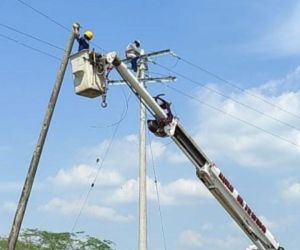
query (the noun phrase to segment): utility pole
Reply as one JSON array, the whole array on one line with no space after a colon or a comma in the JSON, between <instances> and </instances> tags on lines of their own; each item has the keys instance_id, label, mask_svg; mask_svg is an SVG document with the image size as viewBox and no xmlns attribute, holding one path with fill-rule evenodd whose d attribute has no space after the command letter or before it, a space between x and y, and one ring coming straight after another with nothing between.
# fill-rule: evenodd
<instances>
[{"instance_id":1,"label":"utility pole","mask_svg":"<svg viewBox=\"0 0 300 250\"><path fill-rule=\"evenodd\" d=\"M147 174L146 161L146 111L145 104L140 97L140 132L139 155L139 226L138 237L139 235L138 244L138 250L147 250L147 194L146 196L147 188L147 183L146 178ZM146 83L158 83L171 82L176 80L176 77L172 76L154 77L150 77L145 75L146 69L146 61L150 58L171 54L171 50L167 49L165 50L157 51L145 54L142 54L139 58L140 62L138 68L137 77L139 80L141 87L144 88ZM108 80L108 84L113 85L117 85L126 84L125 80ZM128 59L124 59L123 62L128 62Z\"/></svg>"},{"instance_id":2,"label":"utility pole","mask_svg":"<svg viewBox=\"0 0 300 250\"><path fill-rule=\"evenodd\" d=\"M9 237L8 242L8 250L15 250L21 226L24 216L28 201L31 191L41 155L46 138L47 134L58 97L68 63L69 57L71 53L75 38L75 29L79 29L79 24L73 24L72 30L69 36L67 44L56 79L53 89L52 94L49 101L47 110L45 114L40 133L37 144L32 157L26 178L18 205Z\"/></svg>"},{"instance_id":3,"label":"utility pole","mask_svg":"<svg viewBox=\"0 0 300 250\"><path fill-rule=\"evenodd\" d=\"M147 250L147 194L146 196L147 188L147 182L146 178L147 174L146 167L146 129L145 125L146 121L146 110L141 98L140 98L140 132L139 155L139 237L138 242L139 246L138 250ZM145 69L146 71L145 59L141 59L139 65L137 75L137 79L145 79ZM145 87L144 81L140 80L142 86ZM142 54L144 54L143 51L142 49Z\"/></svg>"}]
</instances>

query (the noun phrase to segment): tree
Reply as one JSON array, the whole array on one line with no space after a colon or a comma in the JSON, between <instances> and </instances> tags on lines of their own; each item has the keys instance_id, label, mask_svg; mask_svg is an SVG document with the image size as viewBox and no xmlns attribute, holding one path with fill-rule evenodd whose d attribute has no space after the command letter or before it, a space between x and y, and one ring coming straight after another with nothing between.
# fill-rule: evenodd
<instances>
[{"instance_id":1,"label":"tree","mask_svg":"<svg viewBox=\"0 0 300 250\"><path fill-rule=\"evenodd\" d=\"M112 250L113 242L108 240L101 240L84 234L84 232L74 233L64 232L58 233L46 231L35 229L26 229L21 232L18 243L17 242L16 250ZM0 249L7 249L7 238L0 237Z\"/></svg>"}]
</instances>

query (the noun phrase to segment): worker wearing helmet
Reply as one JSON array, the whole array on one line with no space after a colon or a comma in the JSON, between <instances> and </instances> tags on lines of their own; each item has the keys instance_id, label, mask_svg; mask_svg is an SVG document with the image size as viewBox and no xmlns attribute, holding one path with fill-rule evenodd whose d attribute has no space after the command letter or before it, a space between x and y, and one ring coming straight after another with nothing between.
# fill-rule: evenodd
<instances>
[{"instance_id":1,"label":"worker wearing helmet","mask_svg":"<svg viewBox=\"0 0 300 250\"><path fill-rule=\"evenodd\" d=\"M137 72L137 62L139 57L141 53L140 45L140 41L139 40L135 40L126 47L125 54L127 59L132 59L130 60L131 64L131 67L134 72Z\"/></svg>"},{"instance_id":2,"label":"worker wearing helmet","mask_svg":"<svg viewBox=\"0 0 300 250\"><path fill-rule=\"evenodd\" d=\"M79 45L78 50L78 52L85 49L89 49L89 42L93 37L93 32L92 32L88 30L89 31L85 31L83 36L81 38L79 32L76 33L76 37L75 37Z\"/></svg>"}]
</instances>

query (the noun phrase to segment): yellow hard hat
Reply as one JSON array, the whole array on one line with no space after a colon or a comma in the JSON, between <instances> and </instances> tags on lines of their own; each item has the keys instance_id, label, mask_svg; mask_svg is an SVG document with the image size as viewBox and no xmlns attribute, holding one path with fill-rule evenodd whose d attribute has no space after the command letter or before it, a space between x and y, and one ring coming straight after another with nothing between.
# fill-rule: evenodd
<instances>
[{"instance_id":1,"label":"yellow hard hat","mask_svg":"<svg viewBox=\"0 0 300 250\"><path fill-rule=\"evenodd\" d=\"M89 31L85 31L84 36L89 40L91 40L93 37L93 32Z\"/></svg>"}]
</instances>

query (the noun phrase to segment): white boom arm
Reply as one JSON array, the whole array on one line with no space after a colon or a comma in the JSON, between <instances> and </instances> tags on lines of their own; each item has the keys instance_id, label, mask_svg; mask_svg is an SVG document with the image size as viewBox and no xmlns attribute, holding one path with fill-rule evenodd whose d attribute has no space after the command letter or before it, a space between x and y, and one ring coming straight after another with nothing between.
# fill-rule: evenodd
<instances>
[{"instance_id":1,"label":"white boom arm","mask_svg":"<svg viewBox=\"0 0 300 250\"><path fill-rule=\"evenodd\" d=\"M195 165L197 176L204 184L235 221L255 245L258 250L284 250L268 229L249 206L227 178L222 173L218 167L208 158L191 137L190 137L181 124L176 121L174 124L175 127L170 135L171 138L191 161ZM118 72L130 87L143 101L146 106L153 111L158 118L166 118L167 116L162 109L132 73L127 68L125 64L113 52L107 55L107 60L115 66Z\"/></svg>"}]
</instances>

